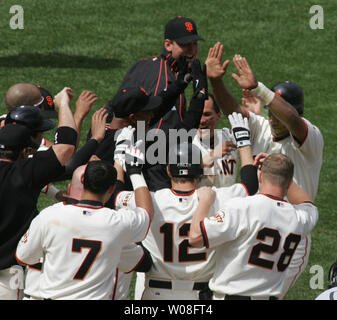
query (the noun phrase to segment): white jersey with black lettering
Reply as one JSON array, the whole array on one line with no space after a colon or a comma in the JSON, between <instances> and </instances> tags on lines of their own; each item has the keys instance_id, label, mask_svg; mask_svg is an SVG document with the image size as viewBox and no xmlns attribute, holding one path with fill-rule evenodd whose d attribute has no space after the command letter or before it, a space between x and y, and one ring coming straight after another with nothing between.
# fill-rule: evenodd
<instances>
[{"instance_id":1,"label":"white jersey with black lettering","mask_svg":"<svg viewBox=\"0 0 337 320\"><path fill-rule=\"evenodd\" d=\"M236 181L238 171L239 163L240 163L237 149L230 154L214 160L214 165L209 168L204 168L204 175L200 181L197 187L206 186L214 186L218 188L223 187L229 186L233 185ZM208 145L201 140L199 135L197 133L193 139L193 143L199 148L201 152L203 157L207 156L213 149ZM228 128L224 128L221 130L215 130L214 133L216 136L215 140L222 144L226 141L228 141L231 134L230 130Z\"/></svg>"},{"instance_id":2,"label":"white jersey with black lettering","mask_svg":"<svg viewBox=\"0 0 337 320\"><path fill-rule=\"evenodd\" d=\"M142 241L146 236L150 222L150 216L143 208L137 208L130 210L126 208L116 211L96 205L79 203L73 204L58 203L45 209L33 220L29 229L19 242L17 249L16 256L19 262L25 264L36 264L42 256L44 260L40 280L39 292L41 297L47 299L113 299L117 277L115 272L123 252L123 247L135 242ZM127 269L122 271L129 271L130 265Z\"/></svg>"},{"instance_id":3,"label":"white jersey with black lettering","mask_svg":"<svg viewBox=\"0 0 337 320\"><path fill-rule=\"evenodd\" d=\"M215 265L214 254L214 249L196 248L191 248L188 241L190 225L192 220L193 214L198 205L197 191L193 191L189 193L178 193L171 189L162 189L151 194L154 208L154 216L147 236L142 243L150 251L153 261L153 266L150 271L145 274L146 279L161 280L187 280L201 282L207 282L213 274ZM229 187L216 189L216 198L210 212L214 212L223 206L226 201L234 197L240 196L244 197L248 195L247 191L243 184L239 183ZM116 208L124 206L131 206L131 208L135 205L133 192L124 191L117 196Z\"/></svg>"},{"instance_id":4,"label":"white jersey with black lettering","mask_svg":"<svg viewBox=\"0 0 337 320\"><path fill-rule=\"evenodd\" d=\"M319 129L306 119L302 118L307 128L307 132L305 140L300 145L291 135L279 141L274 141L271 132L269 121L263 117L249 112L249 126L251 131L252 153L256 155L261 152L269 153L281 153L286 155L294 162L294 181L309 194L313 201L317 194L319 182L319 177L322 164L323 150L324 144L323 137ZM298 246L297 250L287 271L287 279L288 285L285 286L283 296L285 296L303 271L308 263L311 245L311 235L309 234L303 238Z\"/></svg>"},{"instance_id":5,"label":"white jersey with black lettering","mask_svg":"<svg viewBox=\"0 0 337 320\"><path fill-rule=\"evenodd\" d=\"M312 203L305 203L297 205L293 205L281 199L262 194L229 200L214 217L206 218L201 223L204 239L207 248L216 248L216 269L214 275L209 283L210 288L213 292L215 299L224 299L224 295L233 295L248 296L255 299L267 299L271 296L281 298L288 265L301 239L311 232L318 219L318 210Z\"/></svg>"}]
</instances>

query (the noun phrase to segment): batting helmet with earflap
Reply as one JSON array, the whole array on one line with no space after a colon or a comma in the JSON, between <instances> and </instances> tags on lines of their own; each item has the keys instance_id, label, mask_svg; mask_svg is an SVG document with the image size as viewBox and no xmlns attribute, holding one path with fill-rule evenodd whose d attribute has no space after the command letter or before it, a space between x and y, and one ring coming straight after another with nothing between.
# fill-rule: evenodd
<instances>
[{"instance_id":1,"label":"batting helmet with earflap","mask_svg":"<svg viewBox=\"0 0 337 320\"><path fill-rule=\"evenodd\" d=\"M287 81L283 82L280 82L273 86L271 90L275 92L276 94L280 96L295 108L301 116L303 114L304 102L304 97L302 88L297 84L293 82Z\"/></svg>"},{"instance_id":2,"label":"batting helmet with earflap","mask_svg":"<svg viewBox=\"0 0 337 320\"><path fill-rule=\"evenodd\" d=\"M26 105L22 105L15 108L8 113L5 120L5 125L10 123L15 124L20 124L25 126L33 132L46 131L53 129L55 127L55 123L51 120L47 119L43 119L42 113L38 107Z\"/></svg>"},{"instance_id":3,"label":"batting helmet with earflap","mask_svg":"<svg viewBox=\"0 0 337 320\"><path fill-rule=\"evenodd\" d=\"M329 287L329 289L337 286L337 262L336 262L332 264L330 268L328 277L329 283L328 289Z\"/></svg>"}]
</instances>

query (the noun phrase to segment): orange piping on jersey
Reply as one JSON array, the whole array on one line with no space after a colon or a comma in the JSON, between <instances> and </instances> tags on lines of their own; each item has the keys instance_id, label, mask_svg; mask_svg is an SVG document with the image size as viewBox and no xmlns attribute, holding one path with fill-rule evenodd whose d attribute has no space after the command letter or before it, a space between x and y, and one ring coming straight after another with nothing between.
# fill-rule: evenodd
<instances>
[{"instance_id":1,"label":"orange piping on jersey","mask_svg":"<svg viewBox=\"0 0 337 320\"><path fill-rule=\"evenodd\" d=\"M248 196L250 195L250 194L246 186L245 187L245 183L244 185L241 181L239 184L241 184L244 188Z\"/></svg>"},{"instance_id":2,"label":"orange piping on jersey","mask_svg":"<svg viewBox=\"0 0 337 320\"><path fill-rule=\"evenodd\" d=\"M122 190L118 192L115 198L114 203L114 207L116 210L116 207L118 196L125 190Z\"/></svg>"},{"instance_id":3,"label":"orange piping on jersey","mask_svg":"<svg viewBox=\"0 0 337 320\"><path fill-rule=\"evenodd\" d=\"M180 120L183 121L182 116L182 95L181 93L179 97L180 99L180 103L179 110Z\"/></svg>"},{"instance_id":4,"label":"orange piping on jersey","mask_svg":"<svg viewBox=\"0 0 337 320\"><path fill-rule=\"evenodd\" d=\"M160 81L162 70L162 66L163 60L161 59L160 65L160 69L159 71L157 83L154 95L155 97L157 94L157 93Z\"/></svg>"},{"instance_id":5,"label":"orange piping on jersey","mask_svg":"<svg viewBox=\"0 0 337 320\"><path fill-rule=\"evenodd\" d=\"M286 202L289 202L284 199L280 198L279 197L268 194L263 193L259 193L257 194L263 195L274 200Z\"/></svg>"},{"instance_id":6,"label":"orange piping on jersey","mask_svg":"<svg viewBox=\"0 0 337 320\"><path fill-rule=\"evenodd\" d=\"M188 193L177 193L172 189L170 189L173 194L177 196L189 196L191 195L196 191L194 190Z\"/></svg>"},{"instance_id":7,"label":"orange piping on jersey","mask_svg":"<svg viewBox=\"0 0 337 320\"><path fill-rule=\"evenodd\" d=\"M165 60L165 88L167 88L168 84L167 68L167 60Z\"/></svg>"},{"instance_id":8,"label":"orange piping on jersey","mask_svg":"<svg viewBox=\"0 0 337 320\"><path fill-rule=\"evenodd\" d=\"M201 230L205 243L205 247L208 248L209 248L209 241L207 235L206 229L204 224L204 220L203 219L200 223L200 226Z\"/></svg>"},{"instance_id":9,"label":"orange piping on jersey","mask_svg":"<svg viewBox=\"0 0 337 320\"><path fill-rule=\"evenodd\" d=\"M306 140L308 136L308 132L309 130L307 122L302 118L301 119L305 124L306 129L306 133L305 137L298 147L298 148L302 148L301 147L304 143Z\"/></svg>"},{"instance_id":10,"label":"orange piping on jersey","mask_svg":"<svg viewBox=\"0 0 337 320\"><path fill-rule=\"evenodd\" d=\"M37 271L42 272L42 263L38 263L33 265L28 265L29 268Z\"/></svg>"},{"instance_id":11,"label":"orange piping on jersey","mask_svg":"<svg viewBox=\"0 0 337 320\"><path fill-rule=\"evenodd\" d=\"M16 251L15 256L16 260L20 263L18 264L29 266L29 264L24 262L17 257L17 253Z\"/></svg>"},{"instance_id":12,"label":"orange piping on jersey","mask_svg":"<svg viewBox=\"0 0 337 320\"><path fill-rule=\"evenodd\" d=\"M165 60L165 83L167 89L168 84L167 69L167 60ZM163 118L161 118L156 131L156 135L158 132L158 131L160 128L162 124ZM155 96L156 94L158 89L159 79L158 77L158 79L157 86ZM162 65L162 60L161 63Z\"/></svg>"},{"instance_id":13,"label":"orange piping on jersey","mask_svg":"<svg viewBox=\"0 0 337 320\"><path fill-rule=\"evenodd\" d=\"M47 184L46 186L46 190L43 192L46 193L46 195L49 189L50 184Z\"/></svg>"},{"instance_id":14,"label":"orange piping on jersey","mask_svg":"<svg viewBox=\"0 0 337 320\"><path fill-rule=\"evenodd\" d=\"M115 283L113 291L112 300L115 300L116 291L117 287L118 279L118 270L119 272L118 268L116 268Z\"/></svg>"},{"instance_id":15,"label":"orange piping on jersey","mask_svg":"<svg viewBox=\"0 0 337 320\"><path fill-rule=\"evenodd\" d=\"M141 258L138 262L130 271L125 272L123 273L128 274L135 270L141 263L143 260L145 256L145 252L144 252L142 257Z\"/></svg>"},{"instance_id":16,"label":"orange piping on jersey","mask_svg":"<svg viewBox=\"0 0 337 320\"><path fill-rule=\"evenodd\" d=\"M306 236L305 241L306 241L305 248L305 252L302 258L302 262L300 266L299 267L298 273L295 275L288 289L285 294L282 298L283 299L288 293L290 289L291 289L299 275L300 275L301 271L301 267L302 267L305 261L306 260L304 260L307 254L307 250L309 242L308 240L308 236Z\"/></svg>"},{"instance_id":17,"label":"orange piping on jersey","mask_svg":"<svg viewBox=\"0 0 337 320\"><path fill-rule=\"evenodd\" d=\"M156 134L157 134L162 124L163 118L161 118L157 128L156 130Z\"/></svg>"}]
</instances>

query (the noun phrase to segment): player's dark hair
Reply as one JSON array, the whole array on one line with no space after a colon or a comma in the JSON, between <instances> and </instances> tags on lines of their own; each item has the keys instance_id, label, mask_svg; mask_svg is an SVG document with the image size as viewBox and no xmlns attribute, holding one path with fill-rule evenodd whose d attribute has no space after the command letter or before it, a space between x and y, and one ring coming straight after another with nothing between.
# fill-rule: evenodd
<instances>
[{"instance_id":1,"label":"player's dark hair","mask_svg":"<svg viewBox=\"0 0 337 320\"><path fill-rule=\"evenodd\" d=\"M194 183L197 179L198 182L200 179L200 177L172 177L171 180L176 183L183 183L190 182Z\"/></svg>"},{"instance_id":2,"label":"player's dark hair","mask_svg":"<svg viewBox=\"0 0 337 320\"><path fill-rule=\"evenodd\" d=\"M207 100L210 100L210 98L213 102L213 108L216 113L219 113L220 111L220 109L217 103L216 102L214 95L210 93L208 93L209 99Z\"/></svg>"},{"instance_id":3,"label":"player's dark hair","mask_svg":"<svg viewBox=\"0 0 337 320\"><path fill-rule=\"evenodd\" d=\"M84 189L98 195L104 195L108 189L112 186L116 184L117 176L117 172L112 163L104 160L100 160L98 161L90 161L87 166L84 175L83 185Z\"/></svg>"},{"instance_id":4,"label":"player's dark hair","mask_svg":"<svg viewBox=\"0 0 337 320\"><path fill-rule=\"evenodd\" d=\"M278 153L270 154L264 161L261 168L261 171L266 179L270 182L275 185L281 186L283 188L287 188L293 177L294 171L294 165L291 159L285 155Z\"/></svg>"}]
</instances>

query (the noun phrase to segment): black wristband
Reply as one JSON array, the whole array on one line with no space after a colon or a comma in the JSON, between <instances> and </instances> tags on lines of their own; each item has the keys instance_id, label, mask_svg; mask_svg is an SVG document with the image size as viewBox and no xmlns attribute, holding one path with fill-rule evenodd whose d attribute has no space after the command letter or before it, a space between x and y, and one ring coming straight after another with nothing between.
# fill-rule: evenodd
<instances>
[{"instance_id":1,"label":"black wristband","mask_svg":"<svg viewBox=\"0 0 337 320\"><path fill-rule=\"evenodd\" d=\"M77 142L77 131L71 127L63 126L64 127L59 127L56 132L55 135L54 143L57 144L67 144L74 145L76 148Z\"/></svg>"}]
</instances>

